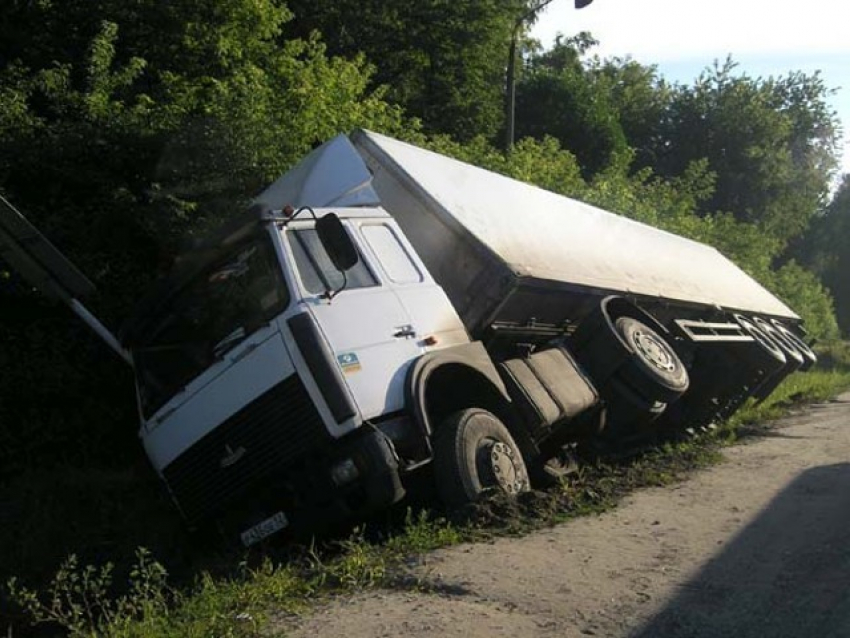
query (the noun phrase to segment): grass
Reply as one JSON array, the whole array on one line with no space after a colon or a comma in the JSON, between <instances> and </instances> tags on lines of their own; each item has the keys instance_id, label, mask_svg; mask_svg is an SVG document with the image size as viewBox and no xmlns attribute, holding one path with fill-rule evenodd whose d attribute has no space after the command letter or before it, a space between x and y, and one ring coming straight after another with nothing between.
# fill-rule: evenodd
<instances>
[{"instance_id":1,"label":"grass","mask_svg":"<svg viewBox=\"0 0 850 638\"><path fill-rule=\"evenodd\" d=\"M758 405L749 402L734 414L724 426L725 430L734 436L742 427L774 420L786 415L791 407L797 405L827 401L850 387L850 371L837 369L829 370L814 369L805 373L795 373L788 377L770 396L766 401Z\"/></svg>"},{"instance_id":2,"label":"grass","mask_svg":"<svg viewBox=\"0 0 850 638\"><path fill-rule=\"evenodd\" d=\"M15 503L25 523L0 532L3 547L22 547L15 555L2 558L4 573L18 573L41 585L31 589L14 579L4 594L18 606L18 616L10 621L9 635L20 636L27 623L64 628L73 635L122 637L187 636L259 636L304 612L328 596L379 587L426 589L431 585L413 574L419 556L437 548L504 535L516 535L576 517L607 511L636 488L670 485L720 460L722 447L760 431L751 425L784 415L792 406L829 399L850 385L850 350L827 353L834 368L792 375L761 405L748 404L723 426L687 440L649 450L623 461L586 463L569 481L547 491L529 493L516 500L499 497L486 499L452 522L425 510L407 512L404 521L358 529L350 537L313 546L277 547L270 545L251 552L192 546L156 487L124 474L102 476L64 472L51 474L27 485L18 485ZM45 565L68 547L87 547L84 560L72 555L51 578L45 575ZM49 516L85 521L59 530ZM103 557L133 555L115 567ZM154 539L153 551L130 549ZM163 564L171 566L175 573L170 576ZM25 568L33 560L39 569Z\"/></svg>"},{"instance_id":3,"label":"grass","mask_svg":"<svg viewBox=\"0 0 850 638\"><path fill-rule=\"evenodd\" d=\"M99 567L81 566L74 556L67 558L48 586L39 592L23 587L14 578L9 584L11 595L34 622L63 627L76 636L144 637L157 636L191 637L226 636L257 636L272 616L278 619L303 612L323 597L381 586L420 587L425 586L409 575L409 558L436 548L457 543L464 539L463 532L444 519L432 518L424 511L415 517L410 513L402 531L378 543L367 541L361 529L350 537L318 549L314 547L301 548L281 563L265 555L251 567L251 556L246 553L233 574L217 577L208 572L201 573L192 585L183 589L174 588L167 583L167 571L145 550L137 550L135 562L127 575L125 593L115 596L110 593L115 583L114 570L110 563Z\"/></svg>"}]
</instances>

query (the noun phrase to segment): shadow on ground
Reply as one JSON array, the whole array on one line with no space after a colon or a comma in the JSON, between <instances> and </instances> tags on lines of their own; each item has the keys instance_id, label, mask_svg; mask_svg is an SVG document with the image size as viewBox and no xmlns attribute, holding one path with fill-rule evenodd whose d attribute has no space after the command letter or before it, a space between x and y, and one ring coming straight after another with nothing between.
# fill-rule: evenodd
<instances>
[{"instance_id":1,"label":"shadow on ground","mask_svg":"<svg viewBox=\"0 0 850 638\"><path fill-rule=\"evenodd\" d=\"M786 487L754 522L746 528L686 584L663 610L631 636L635 638L783 637L850 637L850 464L842 463L807 470Z\"/></svg>"}]
</instances>

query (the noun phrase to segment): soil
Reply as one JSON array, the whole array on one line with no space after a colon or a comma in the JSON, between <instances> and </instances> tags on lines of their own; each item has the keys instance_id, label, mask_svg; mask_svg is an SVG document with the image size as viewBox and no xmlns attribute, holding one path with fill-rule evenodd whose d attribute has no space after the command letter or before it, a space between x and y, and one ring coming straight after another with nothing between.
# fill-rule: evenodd
<instances>
[{"instance_id":1,"label":"soil","mask_svg":"<svg viewBox=\"0 0 850 638\"><path fill-rule=\"evenodd\" d=\"M670 487L640 490L625 499L615 510L516 538L502 538L491 543L456 546L427 555L415 569L418 577L432 586L428 591L375 591L334 599L289 630L296 636L390 636L493 637L504 636L713 637L850 636L850 396L850 392L829 403L812 406L802 413L777 422L747 443L724 450L725 462L694 474L689 480Z\"/></svg>"}]
</instances>

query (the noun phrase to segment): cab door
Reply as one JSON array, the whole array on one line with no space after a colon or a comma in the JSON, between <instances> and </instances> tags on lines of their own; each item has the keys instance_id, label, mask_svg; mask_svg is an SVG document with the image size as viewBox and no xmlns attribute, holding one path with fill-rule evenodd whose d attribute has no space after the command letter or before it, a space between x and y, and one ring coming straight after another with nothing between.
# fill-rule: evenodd
<instances>
[{"instance_id":1,"label":"cab door","mask_svg":"<svg viewBox=\"0 0 850 638\"><path fill-rule=\"evenodd\" d=\"M417 333L417 340L422 352L468 343L469 337L459 317L442 288L435 282L395 222L390 219L372 219L356 223L360 235L381 269L381 276L387 286L392 288L407 313L412 319L411 323Z\"/></svg>"},{"instance_id":2,"label":"cab door","mask_svg":"<svg viewBox=\"0 0 850 638\"><path fill-rule=\"evenodd\" d=\"M404 382L409 365L420 354L414 326L398 296L380 278L374 264L365 259L361 250L359 263L344 274L337 271L321 244L312 222L292 223L285 231L285 244L294 263L303 304L315 320L329 347L364 420L404 408ZM347 227L353 238L357 235ZM329 296L328 290L338 292Z\"/></svg>"}]
</instances>

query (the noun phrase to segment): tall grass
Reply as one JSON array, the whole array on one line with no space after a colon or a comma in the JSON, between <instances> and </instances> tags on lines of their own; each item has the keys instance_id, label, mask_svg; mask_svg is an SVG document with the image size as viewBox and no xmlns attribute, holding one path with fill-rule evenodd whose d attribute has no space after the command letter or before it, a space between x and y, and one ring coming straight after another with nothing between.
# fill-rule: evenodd
<instances>
[{"instance_id":1,"label":"tall grass","mask_svg":"<svg viewBox=\"0 0 850 638\"><path fill-rule=\"evenodd\" d=\"M81 565L74 555L66 559L49 584L41 592L28 588L14 578L7 584L11 596L26 612L33 623L62 628L73 636L105 636L111 638L196 637L224 636L237 637L257 636L269 620L301 613L312 603L324 596L382 586L417 587L418 581L407 576L407 557L462 541L463 535L453 524L422 511L416 517L409 513L403 530L379 544L368 542L361 528L348 538L321 549L309 546L285 562L275 562L270 556L262 557L254 567L247 552L231 575L215 576L209 572L201 572L192 584L181 589L170 586L167 581L167 570L144 549L137 550L135 562L127 574L123 593L116 596L113 592L117 584L113 566L108 563L101 566Z\"/></svg>"},{"instance_id":2,"label":"tall grass","mask_svg":"<svg viewBox=\"0 0 850 638\"><path fill-rule=\"evenodd\" d=\"M731 417L726 425L728 429L733 430L744 424L772 420L785 415L791 407L804 404L827 401L850 387L850 372L837 370L814 370L804 373L793 373L762 403L757 405L751 401L746 404Z\"/></svg>"}]
</instances>

